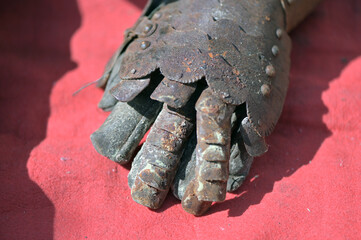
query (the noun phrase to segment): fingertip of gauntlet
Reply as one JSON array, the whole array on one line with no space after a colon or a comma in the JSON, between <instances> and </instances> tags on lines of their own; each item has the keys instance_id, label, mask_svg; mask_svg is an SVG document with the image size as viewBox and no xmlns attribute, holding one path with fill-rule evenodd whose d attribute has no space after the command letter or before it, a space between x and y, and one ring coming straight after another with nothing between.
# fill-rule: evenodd
<instances>
[{"instance_id":1,"label":"fingertip of gauntlet","mask_svg":"<svg viewBox=\"0 0 361 240\"><path fill-rule=\"evenodd\" d=\"M143 182L139 177L137 177L133 186L131 190L131 195L133 200L138 203L149 208L153 209L157 209L161 207L167 195L168 191L162 191L152 187Z\"/></svg>"},{"instance_id":2,"label":"fingertip of gauntlet","mask_svg":"<svg viewBox=\"0 0 361 240\"><path fill-rule=\"evenodd\" d=\"M191 181L191 182L188 186L184 194L182 201L182 208L187 212L191 214L196 216L200 216L207 212L210 207L211 207L212 203L213 202L199 200L197 196L194 192L194 181Z\"/></svg>"}]
</instances>

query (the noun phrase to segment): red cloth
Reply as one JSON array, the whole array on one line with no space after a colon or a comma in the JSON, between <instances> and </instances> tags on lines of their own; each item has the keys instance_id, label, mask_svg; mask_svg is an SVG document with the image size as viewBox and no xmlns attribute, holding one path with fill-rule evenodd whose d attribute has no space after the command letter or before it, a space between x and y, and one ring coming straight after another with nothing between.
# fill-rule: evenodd
<instances>
[{"instance_id":1,"label":"red cloth","mask_svg":"<svg viewBox=\"0 0 361 240\"><path fill-rule=\"evenodd\" d=\"M0 186L0 239L229 239L360 239L361 233L360 209L361 171L361 2L356 0L325 0L318 8L292 35L293 42L291 82L282 117L272 136L267 138L270 148L268 154L256 159L246 182L235 194L228 194L225 202L213 206L206 216L197 218L184 212L178 200L170 195L161 209L153 211L132 202L127 182L128 169L118 165L96 153L88 136L100 126L108 114L96 108L103 92L93 86L73 98L71 94L84 84L99 77L107 60L122 41L123 31L135 22L145 1L97 0L48 0L26 1L2 1L0 8L0 80Z\"/></svg>"}]
</instances>

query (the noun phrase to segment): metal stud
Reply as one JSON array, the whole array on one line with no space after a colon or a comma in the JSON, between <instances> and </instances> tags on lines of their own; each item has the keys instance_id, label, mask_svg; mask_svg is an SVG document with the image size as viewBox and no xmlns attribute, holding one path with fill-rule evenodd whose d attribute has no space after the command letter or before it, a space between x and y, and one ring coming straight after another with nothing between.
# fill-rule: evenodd
<instances>
[{"instance_id":1,"label":"metal stud","mask_svg":"<svg viewBox=\"0 0 361 240\"><path fill-rule=\"evenodd\" d=\"M266 74L270 77L274 77L276 75L276 71L274 67L272 66L274 65L268 65L265 70Z\"/></svg>"},{"instance_id":2,"label":"metal stud","mask_svg":"<svg viewBox=\"0 0 361 240\"><path fill-rule=\"evenodd\" d=\"M260 89L263 96L269 96L271 92L271 90L270 85L266 84L264 84L260 87L262 88Z\"/></svg>"},{"instance_id":3,"label":"metal stud","mask_svg":"<svg viewBox=\"0 0 361 240\"><path fill-rule=\"evenodd\" d=\"M158 12L159 13L155 13L153 17L154 20L159 20L161 18L162 14Z\"/></svg>"},{"instance_id":4,"label":"metal stud","mask_svg":"<svg viewBox=\"0 0 361 240\"><path fill-rule=\"evenodd\" d=\"M140 46L142 50L144 50L148 48L151 44L149 41L142 41Z\"/></svg>"},{"instance_id":5,"label":"metal stud","mask_svg":"<svg viewBox=\"0 0 361 240\"><path fill-rule=\"evenodd\" d=\"M275 45L272 47L272 54L275 56L277 56L279 52L279 47Z\"/></svg>"},{"instance_id":6,"label":"metal stud","mask_svg":"<svg viewBox=\"0 0 361 240\"><path fill-rule=\"evenodd\" d=\"M132 69L130 72L132 73L130 74L135 74L136 73L136 69Z\"/></svg>"},{"instance_id":7,"label":"metal stud","mask_svg":"<svg viewBox=\"0 0 361 240\"><path fill-rule=\"evenodd\" d=\"M146 24L144 28L144 32L143 30L144 33L149 33L153 27L153 25L149 23L150 24Z\"/></svg>"},{"instance_id":8,"label":"metal stud","mask_svg":"<svg viewBox=\"0 0 361 240\"><path fill-rule=\"evenodd\" d=\"M227 92L222 92L221 94L223 98L229 98L230 96L231 95Z\"/></svg>"},{"instance_id":9,"label":"metal stud","mask_svg":"<svg viewBox=\"0 0 361 240\"><path fill-rule=\"evenodd\" d=\"M279 28L278 28L276 31L276 35L279 40L282 36L283 32L283 30Z\"/></svg>"}]
</instances>

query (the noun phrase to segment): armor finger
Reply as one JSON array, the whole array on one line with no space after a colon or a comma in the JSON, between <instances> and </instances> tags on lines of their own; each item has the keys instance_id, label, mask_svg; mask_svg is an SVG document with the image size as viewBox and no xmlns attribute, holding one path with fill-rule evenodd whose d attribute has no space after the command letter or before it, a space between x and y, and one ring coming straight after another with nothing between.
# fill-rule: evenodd
<instances>
[{"instance_id":1,"label":"armor finger","mask_svg":"<svg viewBox=\"0 0 361 240\"><path fill-rule=\"evenodd\" d=\"M232 192L236 190L240 187L247 176L253 161L253 157L249 155L245 148L241 133L241 129L242 119L244 119L246 115L244 105L236 109L235 113L232 116L232 131L230 155L229 171L229 175L227 183L227 192ZM189 139L185 150L181 159L179 168L172 186L172 190L175 197L179 199L183 198L186 189L189 184L195 177L196 159L196 153L195 148L197 141L195 132L193 133Z\"/></svg>"},{"instance_id":2,"label":"armor finger","mask_svg":"<svg viewBox=\"0 0 361 240\"><path fill-rule=\"evenodd\" d=\"M192 111L192 101L182 109L172 109L164 104L163 109L157 118L141 150L136 157L128 177L128 182L131 188L131 193L133 200L143 205L153 209L159 208L162 204L168 192L175 175L187 139L193 130L194 126L194 108Z\"/></svg>"},{"instance_id":3,"label":"armor finger","mask_svg":"<svg viewBox=\"0 0 361 240\"><path fill-rule=\"evenodd\" d=\"M132 100L149 85L150 81L150 78L145 78L147 79L126 80L121 81L110 90L110 93L119 101L124 102L128 102Z\"/></svg>"},{"instance_id":4,"label":"armor finger","mask_svg":"<svg viewBox=\"0 0 361 240\"><path fill-rule=\"evenodd\" d=\"M174 81L172 81L166 78L164 78L154 91L151 96L152 99L162 102L174 108L180 108L184 107L195 91L197 86L197 83L192 83L186 84Z\"/></svg>"},{"instance_id":5,"label":"armor finger","mask_svg":"<svg viewBox=\"0 0 361 240\"><path fill-rule=\"evenodd\" d=\"M157 116L161 108L161 103L149 99L150 93L147 91L137 96L134 100L127 103L119 102L117 103L111 113L101 127L91 135L91 140L96 150L102 155L116 162L123 164L128 162L131 158L136 148L139 144L141 140L149 129Z\"/></svg>"},{"instance_id":6,"label":"armor finger","mask_svg":"<svg viewBox=\"0 0 361 240\"><path fill-rule=\"evenodd\" d=\"M196 158L195 178L190 183L186 190L185 194L182 199L182 207L188 212L198 215L197 209L203 210L202 206L202 202L224 201L226 195L227 183L229 171L230 143L231 139L231 117L235 107L225 103L220 99L214 96L210 89L205 89L196 104L197 116L197 135Z\"/></svg>"},{"instance_id":7,"label":"armor finger","mask_svg":"<svg viewBox=\"0 0 361 240\"><path fill-rule=\"evenodd\" d=\"M239 132L244 142L245 148L249 154L249 155L254 156L259 156L263 154L268 151L268 145L266 144L264 136L263 136L259 133L257 131L253 126L250 121L248 117L245 117L242 121L242 123L239 129Z\"/></svg>"}]
</instances>

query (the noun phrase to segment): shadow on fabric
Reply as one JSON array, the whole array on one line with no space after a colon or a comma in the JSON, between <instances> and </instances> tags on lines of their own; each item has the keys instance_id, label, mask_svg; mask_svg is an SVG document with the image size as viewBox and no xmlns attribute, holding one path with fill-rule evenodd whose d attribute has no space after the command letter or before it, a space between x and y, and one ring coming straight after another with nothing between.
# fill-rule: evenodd
<instances>
[{"instance_id":1,"label":"shadow on fabric","mask_svg":"<svg viewBox=\"0 0 361 240\"><path fill-rule=\"evenodd\" d=\"M55 212L54 206L38 185L33 182L29 177L27 169L27 160L32 149L36 146L46 137L47 121L50 113L49 98L53 85L63 74L76 67L75 63L70 60L70 40L74 32L80 25L80 15L76 0L52 1L43 0L31 1L3 1L0 5L0 36L0 97L0 193L0 233L1 239L53 239L53 224Z\"/></svg>"}]
</instances>

